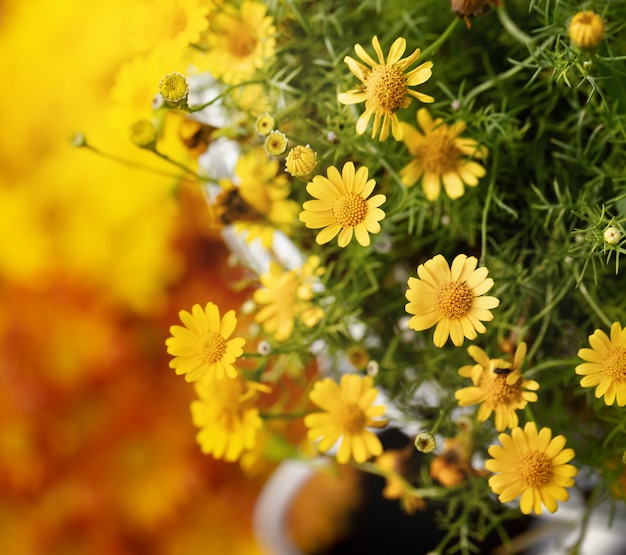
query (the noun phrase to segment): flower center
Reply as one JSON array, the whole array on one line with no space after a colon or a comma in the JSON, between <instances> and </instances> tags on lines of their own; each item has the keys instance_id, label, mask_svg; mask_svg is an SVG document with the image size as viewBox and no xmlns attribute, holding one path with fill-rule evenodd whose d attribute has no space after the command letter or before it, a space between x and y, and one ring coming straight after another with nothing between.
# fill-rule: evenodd
<instances>
[{"instance_id":1,"label":"flower center","mask_svg":"<svg viewBox=\"0 0 626 555\"><path fill-rule=\"evenodd\" d=\"M367 419L362 409L355 403L347 403L340 408L339 416L339 420L345 433L349 435L353 435L361 433L366 425Z\"/></svg>"},{"instance_id":2,"label":"flower center","mask_svg":"<svg viewBox=\"0 0 626 555\"><path fill-rule=\"evenodd\" d=\"M228 44L228 49L235 58L246 58L254 52L257 44L257 39L253 36L245 25L240 25L230 34Z\"/></svg>"},{"instance_id":3,"label":"flower center","mask_svg":"<svg viewBox=\"0 0 626 555\"><path fill-rule=\"evenodd\" d=\"M200 350L202 359L208 364L213 364L221 360L227 349L227 345L225 339L219 334L212 331L208 331L201 341Z\"/></svg>"},{"instance_id":4,"label":"flower center","mask_svg":"<svg viewBox=\"0 0 626 555\"><path fill-rule=\"evenodd\" d=\"M350 226L353 227L363 222L367 214L367 205L364 199L355 193L351 193L340 196L336 200L333 209L333 214L336 220L341 226L346 227Z\"/></svg>"},{"instance_id":5,"label":"flower center","mask_svg":"<svg viewBox=\"0 0 626 555\"><path fill-rule=\"evenodd\" d=\"M367 103L377 111L383 111L389 114L393 113L408 104L406 94L407 89L406 82L402 72L396 67L379 65L372 70L367 76L365 80L364 88L367 95Z\"/></svg>"},{"instance_id":6,"label":"flower center","mask_svg":"<svg viewBox=\"0 0 626 555\"><path fill-rule=\"evenodd\" d=\"M626 348L618 347L611 350L608 355L605 362L605 371L610 377L613 382L622 383L626 382Z\"/></svg>"},{"instance_id":7,"label":"flower center","mask_svg":"<svg viewBox=\"0 0 626 555\"><path fill-rule=\"evenodd\" d=\"M540 488L549 483L552 478L552 467L550 459L542 453L536 451L532 451L523 456L518 466L518 472L521 479L529 488Z\"/></svg>"},{"instance_id":8,"label":"flower center","mask_svg":"<svg viewBox=\"0 0 626 555\"><path fill-rule=\"evenodd\" d=\"M426 171L438 175L443 175L458 169L461 152L457 147L455 141L455 137L450 134L447 126L443 125L441 127L430 132L421 147L417 157Z\"/></svg>"},{"instance_id":9,"label":"flower center","mask_svg":"<svg viewBox=\"0 0 626 555\"><path fill-rule=\"evenodd\" d=\"M494 405L507 406L520 401L522 397L522 380L521 378L513 384L507 384L507 374L496 374L492 372L483 372L481 384L488 393L489 398Z\"/></svg>"},{"instance_id":10,"label":"flower center","mask_svg":"<svg viewBox=\"0 0 626 555\"><path fill-rule=\"evenodd\" d=\"M452 281L440 285L435 297L435 308L443 317L455 320L464 317L469 311L472 305L473 297L472 292L465 282L456 281Z\"/></svg>"}]
</instances>

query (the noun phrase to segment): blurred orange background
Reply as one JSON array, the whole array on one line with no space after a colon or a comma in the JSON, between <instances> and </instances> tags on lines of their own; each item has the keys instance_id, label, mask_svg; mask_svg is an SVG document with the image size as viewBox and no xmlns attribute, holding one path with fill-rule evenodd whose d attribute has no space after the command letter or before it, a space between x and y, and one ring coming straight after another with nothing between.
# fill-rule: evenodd
<instances>
[{"instance_id":1,"label":"blurred orange background","mask_svg":"<svg viewBox=\"0 0 626 555\"><path fill-rule=\"evenodd\" d=\"M169 3L120 0L93 2L38 0L0 0L0 67L6 89L0 107L0 321L2 348L0 372L0 551L3 555L228 553L259 554L251 532L251 508L266 475L244 476L240 468L200 454L188 411L194 389L169 368L164 342L179 310L212 300L224 310L239 307L242 299L228 286L240 276L227 263L228 253L206 228L204 199L194 185L175 187L175 179L117 162L71 144L74 132L82 132L97 149L166 171L128 141L128 118L134 106L124 101L123 79L138 52L128 39L130 25L137 25L142 13ZM139 107L154 91L133 99Z\"/></svg>"}]
</instances>

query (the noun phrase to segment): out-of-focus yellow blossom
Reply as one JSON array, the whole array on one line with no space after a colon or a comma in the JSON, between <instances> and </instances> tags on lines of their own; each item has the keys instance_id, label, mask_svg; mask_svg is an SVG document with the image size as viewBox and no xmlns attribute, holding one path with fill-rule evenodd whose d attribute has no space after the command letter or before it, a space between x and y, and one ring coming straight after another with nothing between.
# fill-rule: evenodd
<instances>
[{"instance_id":1,"label":"out-of-focus yellow blossom","mask_svg":"<svg viewBox=\"0 0 626 555\"><path fill-rule=\"evenodd\" d=\"M191 44L199 43L203 33L209 28L209 17L213 12L219 0L134 0L128 4L125 13L126 27L129 39L134 52L148 52L156 48L171 51L180 54Z\"/></svg>"},{"instance_id":2,"label":"out-of-focus yellow blossom","mask_svg":"<svg viewBox=\"0 0 626 555\"><path fill-rule=\"evenodd\" d=\"M245 380L239 376L233 378L227 377L222 380L212 380L204 384L196 384L196 391L200 399L191 403L192 418L194 425L201 428L196 437L202 451L216 458L232 462L238 460L243 453L255 447L258 434L263 425L256 403L257 392L269 392L270 388L262 384Z\"/></svg>"},{"instance_id":3,"label":"out-of-focus yellow blossom","mask_svg":"<svg viewBox=\"0 0 626 555\"><path fill-rule=\"evenodd\" d=\"M267 5L253 0L244 0L238 10L229 4L222 6L221 10L211 19L211 31L206 37L207 53L196 62L205 67L216 77L229 84L238 84L249 79L274 55L276 41L274 36L276 32L272 17L267 15Z\"/></svg>"},{"instance_id":4,"label":"out-of-focus yellow blossom","mask_svg":"<svg viewBox=\"0 0 626 555\"><path fill-rule=\"evenodd\" d=\"M235 172L240 180L238 191L242 199L259 214L262 220L236 222L237 229L248 231L247 240L252 241L259 237L264 247L271 248L274 229L278 229L288 234L295 224L298 210L298 206L296 202L288 198L290 193L290 185L287 176L279 172L279 160L269 158L261 145L253 149L240 157L237 163Z\"/></svg>"},{"instance_id":5,"label":"out-of-focus yellow blossom","mask_svg":"<svg viewBox=\"0 0 626 555\"><path fill-rule=\"evenodd\" d=\"M314 305L312 301L314 293L312 288L315 278L324 272L324 268L319 268L319 256L310 256L301 268L285 271L275 262L270 263L269 272L260 276L260 280L263 288L256 290L254 294L254 301L260 305L264 305L256 315L256 321L261 323L265 332L271 334L279 341L283 341L289 338L293 331L296 320L300 320L306 327L312 327L318 323L323 316L323 308Z\"/></svg>"}]
</instances>

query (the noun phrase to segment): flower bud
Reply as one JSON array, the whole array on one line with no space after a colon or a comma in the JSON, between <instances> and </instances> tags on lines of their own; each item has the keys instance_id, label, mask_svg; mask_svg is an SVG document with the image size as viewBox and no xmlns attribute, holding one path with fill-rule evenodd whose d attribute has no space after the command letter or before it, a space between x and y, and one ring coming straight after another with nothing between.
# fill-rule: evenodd
<instances>
[{"instance_id":1,"label":"flower bud","mask_svg":"<svg viewBox=\"0 0 626 555\"><path fill-rule=\"evenodd\" d=\"M153 123L149 120L145 119L141 119L132 124L130 132L131 141L138 147L148 149L152 149L155 147L157 138L157 132Z\"/></svg>"},{"instance_id":2,"label":"flower bud","mask_svg":"<svg viewBox=\"0 0 626 555\"><path fill-rule=\"evenodd\" d=\"M284 133L277 130L273 130L268 134L264 144L264 148L268 155L273 156L279 156L285 152L287 145L288 140Z\"/></svg>"},{"instance_id":3,"label":"flower bud","mask_svg":"<svg viewBox=\"0 0 626 555\"><path fill-rule=\"evenodd\" d=\"M185 76L177 72L165 75L160 83L159 90L164 100L169 104L178 107L182 107L186 105L189 92L189 87Z\"/></svg>"},{"instance_id":4,"label":"flower bud","mask_svg":"<svg viewBox=\"0 0 626 555\"><path fill-rule=\"evenodd\" d=\"M603 233L603 237L605 242L611 245L616 245L621 241L622 237L622 233L617 227L613 226L608 226Z\"/></svg>"},{"instance_id":5,"label":"flower bud","mask_svg":"<svg viewBox=\"0 0 626 555\"><path fill-rule=\"evenodd\" d=\"M311 149L309 145L303 146L298 145L290 150L286 159L286 171L295 177L302 179L308 179L313 173L317 165L317 154Z\"/></svg>"},{"instance_id":6,"label":"flower bud","mask_svg":"<svg viewBox=\"0 0 626 555\"><path fill-rule=\"evenodd\" d=\"M436 445L436 441L433 435L427 432L420 432L416 437L414 442L415 448L419 451L423 453L431 453L435 449Z\"/></svg>"},{"instance_id":7,"label":"flower bud","mask_svg":"<svg viewBox=\"0 0 626 555\"><path fill-rule=\"evenodd\" d=\"M568 32L571 40L576 46L584 50L593 49L598 47L604 36L604 24L601 17L596 13L589 11L580 11L573 16L569 24Z\"/></svg>"},{"instance_id":8,"label":"flower bud","mask_svg":"<svg viewBox=\"0 0 626 555\"><path fill-rule=\"evenodd\" d=\"M258 134L265 136L269 135L271 131L275 128L275 119L268 113L263 113L257 117L255 124L255 129Z\"/></svg>"}]
</instances>

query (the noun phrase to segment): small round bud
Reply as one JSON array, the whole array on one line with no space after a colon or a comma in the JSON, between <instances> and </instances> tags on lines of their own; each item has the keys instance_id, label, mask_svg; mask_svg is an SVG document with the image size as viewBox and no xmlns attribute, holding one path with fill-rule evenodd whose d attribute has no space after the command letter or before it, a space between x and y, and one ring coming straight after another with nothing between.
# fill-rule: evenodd
<instances>
[{"instance_id":1,"label":"small round bud","mask_svg":"<svg viewBox=\"0 0 626 555\"><path fill-rule=\"evenodd\" d=\"M257 117L255 124L255 129L258 134L265 136L269 135L271 131L275 128L275 119L268 113L263 113Z\"/></svg>"},{"instance_id":2,"label":"small round bud","mask_svg":"<svg viewBox=\"0 0 626 555\"><path fill-rule=\"evenodd\" d=\"M366 373L370 376L372 377L376 377L379 373L379 364L378 362L374 360L370 360L367 365L366 369Z\"/></svg>"},{"instance_id":3,"label":"small round bud","mask_svg":"<svg viewBox=\"0 0 626 555\"><path fill-rule=\"evenodd\" d=\"M451 109L455 111L459 110L461 106L461 101L458 99L454 99L451 104Z\"/></svg>"},{"instance_id":4,"label":"small round bud","mask_svg":"<svg viewBox=\"0 0 626 555\"><path fill-rule=\"evenodd\" d=\"M352 366L357 370L365 370L370 360L369 354L366 349L359 345L353 345L348 349L346 353L349 361Z\"/></svg>"},{"instance_id":5,"label":"small round bud","mask_svg":"<svg viewBox=\"0 0 626 555\"><path fill-rule=\"evenodd\" d=\"M263 356L266 356L270 354L272 350L271 344L267 341L263 340L258 343L257 349L258 353Z\"/></svg>"},{"instance_id":6,"label":"small round bud","mask_svg":"<svg viewBox=\"0 0 626 555\"><path fill-rule=\"evenodd\" d=\"M141 148L150 149L154 148L157 138L157 131L152 121L145 119L141 119L132 124L130 134L131 141L137 146Z\"/></svg>"},{"instance_id":7,"label":"small round bud","mask_svg":"<svg viewBox=\"0 0 626 555\"><path fill-rule=\"evenodd\" d=\"M79 148L87 146L87 142L86 138L83 133L79 132L76 132L72 135L71 140L71 144L75 147Z\"/></svg>"},{"instance_id":8,"label":"small round bud","mask_svg":"<svg viewBox=\"0 0 626 555\"><path fill-rule=\"evenodd\" d=\"M287 147L288 140L285 134L277 130L273 130L268 134L264 144L264 148L268 155L273 156L278 156L284 153Z\"/></svg>"},{"instance_id":9,"label":"small round bud","mask_svg":"<svg viewBox=\"0 0 626 555\"><path fill-rule=\"evenodd\" d=\"M414 443L416 449L421 452L426 454L431 453L435 449L436 445L436 441L433 435L427 432L420 432L416 437Z\"/></svg>"},{"instance_id":10,"label":"small round bud","mask_svg":"<svg viewBox=\"0 0 626 555\"><path fill-rule=\"evenodd\" d=\"M311 149L309 145L303 146L298 145L290 150L286 159L286 171L295 177L302 179L308 179L313 173L317 165L317 154Z\"/></svg>"},{"instance_id":11,"label":"small round bud","mask_svg":"<svg viewBox=\"0 0 626 555\"><path fill-rule=\"evenodd\" d=\"M591 11L580 11L573 16L569 24L568 32L570 38L574 45L584 50L590 49L594 49L599 46L604 36L604 24L601 17L597 14Z\"/></svg>"},{"instance_id":12,"label":"small round bud","mask_svg":"<svg viewBox=\"0 0 626 555\"><path fill-rule=\"evenodd\" d=\"M605 242L611 245L616 245L621 241L622 237L622 233L617 227L613 226L608 226L603 233L603 237Z\"/></svg>"},{"instance_id":13,"label":"small round bud","mask_svg":"<svg viewBox=\"0 0 626 555\"><path fill-rule=\"evenodd\" d=\"M257 306L253 299L246 299L242 304L240 310L241 313L246 315L251 314L256 310Z\"/></svg>"},{"instance_id":14,"label":"small round bud","mask_svg":"<svg viewBox=\"0 0 626 555\"><path fill-rule=\"evenodd\" d=\"M178 107L186 105L189 92L189 87L185 76L177 72L174 72L166 75L160 82L159 91L166 103Z\"/></svg>"}]
</instances>

